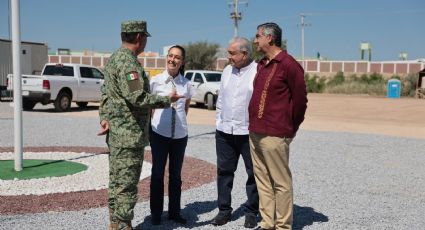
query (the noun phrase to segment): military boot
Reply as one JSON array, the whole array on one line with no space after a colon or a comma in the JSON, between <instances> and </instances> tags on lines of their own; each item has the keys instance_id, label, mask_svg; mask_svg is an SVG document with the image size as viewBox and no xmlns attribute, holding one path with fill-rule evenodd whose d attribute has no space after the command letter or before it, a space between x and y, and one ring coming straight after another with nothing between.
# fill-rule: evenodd
<instances>
[{"instance_id":1,"label":"military boot","mask_svg":"<svg viewBox=\"0 0 425 230\"><path fill-rule=\"evenodd\" d=\"M114 210L110 208L109 209L109 220L111 221L113 217Z\"/></svg>"},{"instance_id":2,"label":"military boot","mask_svg":"<svg viewBox=\"0 0 425 230\"><path fill-rule=\"evenodd\" d=\"M131 227L131 222L125 222L120 221L116 222L111 222L111 224L109 226L109 230L133 230L132 225Z\"/></svg>"},{"instance_id":3,"label":"military boot","mask_svg":"<svg viewBox=\"0 0 425 230\"><path fill-rule=\"evenodd\" d=\"M113 216L114 210L110 208L109 209L109 230L112 230L117 228L113 226L116 226L118 222L117 221Z\"/></svg>"}]
</instances>

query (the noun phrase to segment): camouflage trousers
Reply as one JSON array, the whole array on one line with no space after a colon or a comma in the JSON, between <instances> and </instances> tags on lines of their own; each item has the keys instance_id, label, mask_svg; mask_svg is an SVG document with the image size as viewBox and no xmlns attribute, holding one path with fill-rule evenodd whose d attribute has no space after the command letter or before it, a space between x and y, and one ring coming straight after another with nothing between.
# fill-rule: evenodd
<instances>
[{"instance_id":1,"label":"camouflage trousers","mask_svg":"<svg viewBox=\"0 0 425 230\"><path fill-rule=\"evenodd\" d=\"M111 222L115 222L119 221L126 222L131 222L134 216L134 207L138 198L137 196L138 190L137 186L139 181L144 155L144 148L118 148L109 146L110 153L109 158L109 187L108 191L109 199L108 198L109 207L112 211L111 216Z\"/></svg>"}]
</instances>

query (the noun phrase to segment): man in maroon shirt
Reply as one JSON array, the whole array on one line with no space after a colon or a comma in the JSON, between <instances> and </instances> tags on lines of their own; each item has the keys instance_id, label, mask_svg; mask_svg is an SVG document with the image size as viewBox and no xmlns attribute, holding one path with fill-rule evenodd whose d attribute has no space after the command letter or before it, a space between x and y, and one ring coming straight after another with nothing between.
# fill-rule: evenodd
<instances>
[{"instance_id":1,"label":"man in maroon shirt","mask_svg":"<svg viewBox=\"0 0 425 230\"><path fill-rule=\"evenodd\" d=\"M285 51L281 49L282 31L276 23L265 23L258 26L254 43L259 51L264 54L264 58L258 63L256 77L254 81L253 94L249 106L249 119L250 145L255 177L259 194L259 210L262 217L260 225L262 229L292 229L293 213L293 192L291 172L289 168L289 146L303 120L307 106L307 96L303 69L296 60Z\"/></svg>"}]
</instances>

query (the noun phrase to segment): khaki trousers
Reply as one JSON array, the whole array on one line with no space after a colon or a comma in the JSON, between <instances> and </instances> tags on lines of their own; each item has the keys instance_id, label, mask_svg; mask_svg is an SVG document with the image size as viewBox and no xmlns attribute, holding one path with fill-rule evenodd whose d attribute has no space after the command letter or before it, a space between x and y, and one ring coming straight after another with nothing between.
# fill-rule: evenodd
<instances>
[{"instance_id":1,"label":"khaki trousers","mask_svg":"<svg viewBox=\"0 0 425 230\"><path fill-rule=\"evenodd\" d=\"M265 229L292 229L293 215L293 192L291 172L289 168L289 148L292 138L283 138L254 133L250 132L250 148L253 164L255 178L259 195L259 209L262 219L259 225Z\"/></svg>"}]
</instances>

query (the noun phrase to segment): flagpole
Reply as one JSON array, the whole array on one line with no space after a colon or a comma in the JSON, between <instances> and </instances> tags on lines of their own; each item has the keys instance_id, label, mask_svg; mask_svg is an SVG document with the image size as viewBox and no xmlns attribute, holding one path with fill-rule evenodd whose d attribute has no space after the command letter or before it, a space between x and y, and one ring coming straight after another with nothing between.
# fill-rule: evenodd
<instances>
[{"instance_id":1,"label":"flagpole","mask_svg":"<svg viewBox=\"0 0 425 230\"><path fill-rule=\"evenodd\" d=\"M22 121L22 103L21 70L20 55L21 49L20 26L20 0L10 0L12 4L11 3L12 27L12 45L13 67L13 80L14 112L14 136L15 166L15 171L22 171L23 148Z\"/></svg>"}]
</instances>

